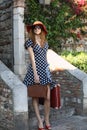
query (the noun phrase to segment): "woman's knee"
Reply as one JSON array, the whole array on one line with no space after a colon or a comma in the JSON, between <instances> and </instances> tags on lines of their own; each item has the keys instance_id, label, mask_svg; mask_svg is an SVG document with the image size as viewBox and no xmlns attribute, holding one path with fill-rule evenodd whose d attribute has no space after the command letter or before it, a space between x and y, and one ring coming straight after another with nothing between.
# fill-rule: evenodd
<instances>
[{"instance_id":1,"label":"woman's knee","mask_svg":"<svg viewBox=\"0 0 87 130\"><path fill-rule=\"evenodd\" d=\"M34 103L38 102L38 98L34 98L36 97L32 98L32 101L33 103L36 102Z\"/></svg>"},{"instance_id":2,"label":"woman's knee","mask_svg":"<svg viewBox=\"0 0 87 130\"><path fill-rule=\"evenodd\" d=\"M50 102L50 96L46 98L45 101Z\"/></svg>"}]
</instances>

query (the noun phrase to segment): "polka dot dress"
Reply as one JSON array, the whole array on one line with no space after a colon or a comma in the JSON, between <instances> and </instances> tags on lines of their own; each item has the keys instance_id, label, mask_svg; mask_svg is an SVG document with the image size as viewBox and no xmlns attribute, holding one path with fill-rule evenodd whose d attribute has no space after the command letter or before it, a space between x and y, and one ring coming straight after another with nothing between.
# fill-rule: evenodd
<instances>
[{"instance_id":1,"label":"polka dot dress","mask_svg":"<svg viewBox=\"0 0 87 130\"><path fill-rule=\"evenodd\" d=\"M38 72L40 83L41 85L45 85L49 83L52 84L51 74L49 68L49 66L47 62L47 56L46 58L48 48L48 44L47 42L43 48L42 48L37 44L34 45L32 41L30 39L25 42L25 46L26 50L28 47L32 47L33 49L35 59L37 74ZM27 73L25 77L23 82L27 87L34 84L34 75L32 65L31 63L28 68Z\"/></svg>"}]
</instances>

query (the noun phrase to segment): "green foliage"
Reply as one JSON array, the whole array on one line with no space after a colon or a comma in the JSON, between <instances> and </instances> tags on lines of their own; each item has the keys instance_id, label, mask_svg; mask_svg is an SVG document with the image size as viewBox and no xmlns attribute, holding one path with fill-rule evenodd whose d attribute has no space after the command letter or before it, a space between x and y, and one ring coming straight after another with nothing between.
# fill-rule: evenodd
<instances>
[{"instance_id":1,"label":"green foliage","mask_svg":"<svg viewBox=\"0 0 87 130\"><path fill-rule=\"evenodd\" d=\"M74 52L67 51L63 51L61 54L61 56L71 63L72 64L83 71L87 73L87 53L85 52L80 52L72 51Z\"/></svg>"},{"instance_id":2,"label":"green foliage","mask_svg":"<svg viewBox=\"0 0 87 130\"><path fill-rule=\"evenodd\" d=\"M61 40L62 38L66 39L66 38L71 36L75 38L76 38L76 35L69 30L74 29L75 29L82 26L82 24L79 16L74 15L74 14L71 8L67 3L60 0L54 0L48 7L48 5L44 7L45 6L40 5L38 1L36 0L26 0L26 9L24 19L25 24L32 24L34 21L39 20L41 21L46 25L48 32L47 38L49 43L50 47L51 48L57 52L58 52L58 48L61 47Z\"/></svg>"}]
</instances>

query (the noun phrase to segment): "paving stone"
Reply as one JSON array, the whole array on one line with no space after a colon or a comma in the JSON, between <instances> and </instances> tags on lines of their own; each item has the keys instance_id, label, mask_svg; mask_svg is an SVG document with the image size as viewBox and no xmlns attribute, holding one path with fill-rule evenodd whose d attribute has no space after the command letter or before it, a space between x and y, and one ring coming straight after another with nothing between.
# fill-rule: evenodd
<instances>
[{"instance_id":1,"label":"paving stone","mask_svg":"<svg viewBox=\"0 0 87 130\"><path fill-rule=\"evenodd\" d=\"M74 116L61 118L57 120L51 120L52 130L87 130L87 117L79 116L78 116L72 115ZM37 125L33 126L32 127L31 125L30 130L38 130Z\"/></svg>"}]
</instances>

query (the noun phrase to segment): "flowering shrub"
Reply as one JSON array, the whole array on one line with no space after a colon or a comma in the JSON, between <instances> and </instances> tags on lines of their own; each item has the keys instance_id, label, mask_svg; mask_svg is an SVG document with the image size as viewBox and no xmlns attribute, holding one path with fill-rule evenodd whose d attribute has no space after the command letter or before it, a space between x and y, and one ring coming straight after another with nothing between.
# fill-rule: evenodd
<instances>
[{"instance_id":1,"label":"flowering shrub","mask_svg":"<svg viewBox=\"0 0 87 130\"><path fill-rule=\"evenodd\" d=\"M47 39L49 43L50 48L51 48L57 52L58 54L61 48L62 40L66 41L67 38L72 37L77 40L82 38L81 33L82 33L81 30L83 26L84 28L84 23L82 23L82 21L87 13L86 14L84 10L82 13L81 11L78 11L77 7L79 8L79 7L83 8L85 6L87 2L87 0L85 0L86 2L86 3L78 3L77 0L52 0L51 4L49 5L40 5L38 0L26 0L25 3L26 3L26 7L25 11L24 20L25 24L32 24L34 21L39 20L43 22L46 26L48 31ZM77 11L74 15L74 10ZM83 13L83 12L84 12L84 16ZM82 4L82 6L80 5ZM73 7L73 11L72 9ZM75 10L76 8L77 10ZM85 18L87 18L86 16Z\"/></svg>"},{"instance_id":2,"label":"flowering shrub","mask_svg":"<svg viewBox=\"0 0 87 130\"><path fill-rule=\"evenodd\" d=\"M76 15L80 15L82 13L87 13L87 0L66 0L67 3L69 3Z\"/></svg>"}]
</instances>

